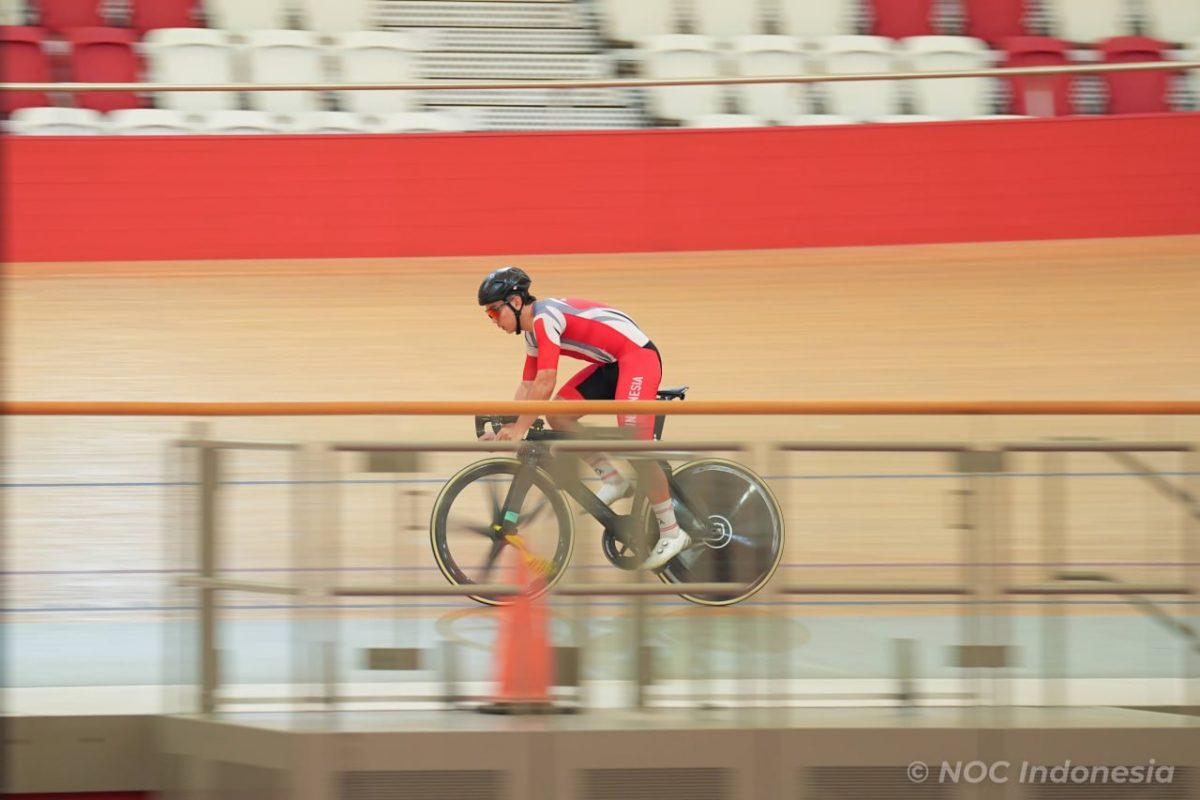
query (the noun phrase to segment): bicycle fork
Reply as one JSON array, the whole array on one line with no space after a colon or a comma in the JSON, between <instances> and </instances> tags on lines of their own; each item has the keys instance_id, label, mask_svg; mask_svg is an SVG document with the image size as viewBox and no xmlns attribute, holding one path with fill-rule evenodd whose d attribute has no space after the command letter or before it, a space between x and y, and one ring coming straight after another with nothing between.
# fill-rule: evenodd
<instances>
[{"instance_id":1,"label":"bicycle fork","mask_svg":"<svg viewBox=\"0 0 1200 800\"><path fill-rule=\"evenodd\" d=\"M492 528L497 545L503 542L515 548L530 570L542 575L549 574L551 563L550 559L534 555L528 548L518 531L520 516L519 509L523 506L525 498L533 483L534 469L525 467L517 472L500 507L495 510L499 519L493 519Z\"/></svg>"}]
</instances>

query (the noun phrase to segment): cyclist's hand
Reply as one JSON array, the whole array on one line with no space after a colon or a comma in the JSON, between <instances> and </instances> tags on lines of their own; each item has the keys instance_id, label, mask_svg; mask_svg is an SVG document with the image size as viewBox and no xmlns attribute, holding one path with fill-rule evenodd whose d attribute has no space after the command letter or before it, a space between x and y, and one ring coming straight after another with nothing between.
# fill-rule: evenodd
<instances>
[{"instance_id":1,"label":"cyclist's hand","mask_svg":"<svg viewBox=\"0 0 1200 800\"><path fill-rule=\"evenodd\" d=\"M500 441L515 441L523 439L525 434L525 430L517 430L516 425L504 425L496 436L496 439Z\"/></svg>"},{"instance_id":2,"label":"cyclist's hand","mask_svg":"<svg viewBox=\"0 0 1200 800\"><path fill-rule=\"evenodd\" d=\"M496 439L497 435L494 431L487 427L479 437L479 441L492 441Z\"/></svg>"}]
</instances>

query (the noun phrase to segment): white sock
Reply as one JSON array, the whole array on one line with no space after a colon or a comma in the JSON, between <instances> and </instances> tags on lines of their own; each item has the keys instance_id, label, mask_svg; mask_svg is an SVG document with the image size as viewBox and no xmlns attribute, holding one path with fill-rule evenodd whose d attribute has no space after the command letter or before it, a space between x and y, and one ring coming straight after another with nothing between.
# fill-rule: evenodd
<instances>
[{"instance_id":1,"label":"white sock","mask_svg":"<svg viewBox=\"0 0 1200 800\"><path fill-rule=\"evenodd\" d=\"M660 538L673 538L679 535L681 532L676 520L674 511L672 501L669 499L658 504L653 505L652 508L658 523L660 534Z\"/></svg>"},{"instance_id":2,"label":"white sock","mask_svg":"<svg viewBox=\"0 0 1200 800\"><path fill-rule=\"evenodd\" d=\"M586 459L602 482L602 485L596 494L605 505L610 504L624 495L629 485L629 481L609 458L602 454L596 454Z\"/></svg>"},{"instance_id":3,"label":"white sock","mask_svg":"<svg viewBox=\"0 0 1200 800\"><path fill-rule=\"evenodd\" d=\"M587 462L593 469L599 478L606 483L613 483L622 481L623 477L614 463L605 454L595 454L587 458Z\"/></svg>"}]
</instances>

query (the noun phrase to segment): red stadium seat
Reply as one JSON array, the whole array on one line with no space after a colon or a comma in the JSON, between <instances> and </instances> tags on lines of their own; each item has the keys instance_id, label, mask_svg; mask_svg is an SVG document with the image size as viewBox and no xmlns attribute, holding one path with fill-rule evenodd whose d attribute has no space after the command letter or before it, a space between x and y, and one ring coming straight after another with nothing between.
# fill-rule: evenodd
<instances>
[{"instance_id":1,"label":"red stadium seat","mask_svg":"<svg viewBox=\"0 0 1200 800\"><path fill-rule=\"evenodd\" d=\"M50 67L49 60L42 46L44 32L42 28L22 26L0 26L0 74L6 82L50 82ZM0 92L0 112L6 116L16 109L31 107L50 106L48 95L42 92L6 92Z\"/></svg>"},{"instance_id":2,"label":"red stadium seat","mask_svg":"<svg viewBox=\"0 0 1200 800\"><path fill-rule=\"evenodd\" d=\"M130 83L139 81L140 67L138 57L133 48L135 36L132 30L116 28L81 28L68 31L67 38L71 45L69 64L70 80L78 82ZM131 92L83 92L76 96L76 104L81 107L103 112L119 109L137 108L143 105L138 96Z\"/></svg>"},{"instance_id":3,"label":"red stadium seat","mask_svg":"<svg viewBox=\"0 0 1200 800\"><path fill-rule=\"evenodd\" d=\"M198 26L197 12L198 0L132 0L131 15L131 25L141 35L150 30L165 28L182 28Z\"/></svg>"},{"instance_id":4,"label":"red stadium seat","mask_svg":"<svg viewBox=\"0 0 1200 800\"><path fill-rule=\"evenodd\" d=\"M33 4L37 11L40 23L43 27L56 34L62 34L71 28L86 27L99 27L106 24L101 11L101 0L37 0Z\"/></svg>"},{"instance_id":5,"label":"red stadium seat","mask_svg":"<svg viewBox=\"0 0 1200 800\"><path fill-rule=\"evenodd\" d=\"M870 7L872 18L871 34L898 39L916 36L934 35L937 31L933 22L933 18L936 11L937 0L872 0Z\"/></svg>"},{"instance_id":6,"label":"red stadium seat","mask_svg":"<svg viewBox=\"0 0 1200 800\"><path fill-rule=\"evenodd\" d=\"M1010 37L1025 36L1029 32L1025 20L1027 12L1025 0L963 0L963 7L967 17L965 35L985 40L995 46L1004 39Z\"/></svg>"},{"instance_id":7,"label":"red stadium seat","mask_svg":"<svg viewBox=\"0 0 1200 800\"><path fill-rule=\"evenodd\" d=\"M1172 110L1169 98L1170 84L1175 74L1163 71L1109 73L1102 75L1108 91L1108 113L1116 114L1139 113L1160 113ZM1164 52L1168 47L1167 43L1149 37L1132 36L1111 38L1101 42L1099 46L1105 63L1127 63L1165 60Z\"/></svg>"},{"instance_id":8,"label":"red stadium seat","mask_svg":"<svg viewBox=\"0 0 1200 800\"><path fill-rule=\"evenodd\" d=\"M1016 76L1008 80L1012 96L1012 113L1033 116L1057 116L1075 113L1071 92L1073 75ZM1070 64L1069 45L1061 40L1050 37L1013 37L1002 41L1002 48L1006 54L1003 67L1066 66Z\"/></svg>"}]
</instances>

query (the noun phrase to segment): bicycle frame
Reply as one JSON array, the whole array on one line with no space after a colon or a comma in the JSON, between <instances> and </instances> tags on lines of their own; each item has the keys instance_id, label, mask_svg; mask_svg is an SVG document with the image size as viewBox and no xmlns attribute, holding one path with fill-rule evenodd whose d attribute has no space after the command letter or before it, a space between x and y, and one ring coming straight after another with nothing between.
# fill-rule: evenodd
<instances>
[{"instance_id":1,"label":"bicycle frame","mask_svg":"<svg viewBox=\"0 0 1200 800\"><path fill-rule=\"evenodd\" d=\"M587 513L601 523L605 529L615 528L625 516L617 513L600 501L597 495L579 478L577 466L578 456L571 458L572 470L557 469L563 456L551 455L540 443L544 441L567 438L550 432L539 432L536 439L519 450L517 456L524 466L517 474L507 493L502 506L501 533L506 535L518 532L520 515L510 509L520 508L532 483L533 470L541 466L554 475L559 488L575 499ZM678 523L693 537L706 537L710 531L708 508L691 496L674 480L673 471L668 461L657 461L667 478L669 491L674 502ZM644 470L644 466L636 466L640 475ZM645 494L640 488L635 497Z\"/></svg>"}]
</instances>

